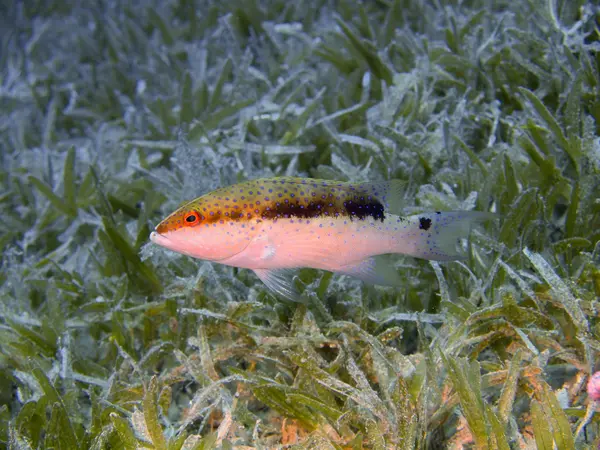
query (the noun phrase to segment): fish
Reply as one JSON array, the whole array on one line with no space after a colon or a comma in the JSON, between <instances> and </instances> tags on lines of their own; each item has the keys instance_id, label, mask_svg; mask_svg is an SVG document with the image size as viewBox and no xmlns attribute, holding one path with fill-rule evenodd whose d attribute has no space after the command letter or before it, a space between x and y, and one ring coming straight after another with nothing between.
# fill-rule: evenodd
<instances>
[{"instance_id":1,"label":"fish","mask_svg":"<svg viewBox=\"0 0 600 450\"><path fill-rule=\"evenodd\" d=\"M184 255L225 265L252 270L269 289L289 300L300 301L290 271L301 268L319 269L355 277L365 282L377 285L401 286L401 276L381 257L391 254L401 254L428 260L445 261L464 259L457 247L457 241L468 237L473 223L494 218L494 213L478 211L436 211L407 216L402 215L403 182L395 180L358 183L295 177L277 177L251 180L217 189L184 204L158 224L149 237L153 243Z\"/></svg>"}]
</instances>

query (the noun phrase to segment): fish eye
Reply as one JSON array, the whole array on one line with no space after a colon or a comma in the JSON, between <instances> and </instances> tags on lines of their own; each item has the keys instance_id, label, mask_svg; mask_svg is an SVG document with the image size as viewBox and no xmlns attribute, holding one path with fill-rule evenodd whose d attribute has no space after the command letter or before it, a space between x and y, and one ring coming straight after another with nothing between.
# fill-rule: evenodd
<instances>
[{"instance_id":1,"label":"fish eye","mask_svg":"<svg viewBox=\"0 0 600 450\"><path fill-rule=\"evenodd\" d=\"M187 224L192 225L197 223L198 221L199 223L199 216L197 212L196 211L192 211L186 215L184 219Z\"/></svg>"}]
</instances>

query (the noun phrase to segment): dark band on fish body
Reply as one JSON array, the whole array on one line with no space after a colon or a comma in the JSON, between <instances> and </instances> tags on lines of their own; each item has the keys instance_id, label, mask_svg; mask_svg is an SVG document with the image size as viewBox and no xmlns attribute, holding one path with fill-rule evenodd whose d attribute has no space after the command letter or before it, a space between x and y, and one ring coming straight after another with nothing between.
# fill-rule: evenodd
<instances>
[{"instance_id":1,"label":"dark band on fish body","mask_svg":"<svg viewBox=\"0 0 600 450\"><path fill-rule=\"evenodd\" d=\"M382 221L385 219L384 207L377 199L366 200L362 200L357 196L352 200L348 200L344 202L314 201L307 203L299 201L285 203L281 202L275 202L262 212L262 218L267 219L290 218L312 219L322 217L339 217L361 220L371 218Z\"/></svg>"},{"instance_id":2,"label":"dark band on fish body","mask_svg":"<svg viewBox=\"0 0 600 450\"><path fill-rule=\"evenodd\" d=\"M383 221L385 218L384 207L377 199L365 200L355 196L355 200L346 202L346 210L350 218L356 217L360 220L364 220L365 218L372 217L373 219Z\"/></svg>"}]
</instances>

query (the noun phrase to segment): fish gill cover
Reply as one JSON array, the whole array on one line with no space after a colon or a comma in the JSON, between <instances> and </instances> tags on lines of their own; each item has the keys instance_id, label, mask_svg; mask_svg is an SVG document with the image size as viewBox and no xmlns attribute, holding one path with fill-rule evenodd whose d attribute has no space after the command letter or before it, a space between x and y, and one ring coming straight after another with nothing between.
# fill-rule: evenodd
<instances>
[{"instance_id":1,"label":"fish gill cover","mask_svg":"<svg viewBox=\"0 0 600 450\"><path fill-rule=\"evenodd\" d=\"M599 444L597 404L587 397L585 386L598 365L600 273L600 76L599 9L585 0L452 0L304 1L89 1L4 2L0 9L0 252L0 446L20 449L39 448L332 448L573 448ZM437 264L404 257L390 262L404 281L402 288L372 287L346 277L313 270L299 271L296 283L307 303L289 304L271 295L253 274L176 255L147 244L151 228L180 204L214 189L242 181L274 176L297 176L357 182L403 179L406 213L460 209L499 212L504 220L476 228L466 248L466 261Z\"/></svg>"}]
</instances>

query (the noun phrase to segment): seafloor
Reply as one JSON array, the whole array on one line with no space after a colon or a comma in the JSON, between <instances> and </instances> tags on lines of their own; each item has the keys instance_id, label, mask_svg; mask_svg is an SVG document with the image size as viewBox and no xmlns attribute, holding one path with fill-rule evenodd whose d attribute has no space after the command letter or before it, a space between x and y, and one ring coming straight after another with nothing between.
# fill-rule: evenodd
<instances>
[{"instance_id":1,"label":"seafloor","mask_svg":"<svg viewBox=\"0 0 600 450\"><path fill-rule=\"evenodd\" d=\"M600 8L583 0L326 0L138 1L14 0L0 3L0 447L19 449L54 448L259 449L412 449L416 448L543 449L596 448L600 441L596 404L586 393L586 382L597 369L600 346ZM252 272L199 261L150 245L147 238L155 225L184 201L224 185L255 178L283 175L351 181L404 180L405 214L436 210L476 210L498 212L502 219L474 228L462 261L439 264L402 256L390 260L404 281L401 288L370 286L348 277L308 269L297 272L304 302L291 303L271 294Z\"/></svg>"}]
</instances>

